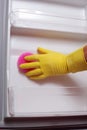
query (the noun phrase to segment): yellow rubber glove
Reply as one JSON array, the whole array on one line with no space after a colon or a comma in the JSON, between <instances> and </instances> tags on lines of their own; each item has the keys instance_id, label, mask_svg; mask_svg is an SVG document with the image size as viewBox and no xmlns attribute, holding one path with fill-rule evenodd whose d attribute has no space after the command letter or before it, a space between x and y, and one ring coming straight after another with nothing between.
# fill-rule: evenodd
<instances>
[{"instance_id":1,"label":"yellow rubber glove","mask_svg":"<svg viewBox=\"0 0 87 130\"><path fill-rule=\"evenodd\" d=\"M24 69L35 68L35 69L26 73L25 75L30 77L32 79L41 79L51 76L61 75L66 74L70 72L76 72L80 71L85 70L87 69L87 64L84 57L83 48L80 49L68 55L64 55L64 54L58 52L54 52L46 49L40 48L38 48L38 50L39 54L31 55L32 56L27 56L24 58L28 61L36 61L34 62L22 64L21 63L20 68Z\"/></svg>"}]
</instances>

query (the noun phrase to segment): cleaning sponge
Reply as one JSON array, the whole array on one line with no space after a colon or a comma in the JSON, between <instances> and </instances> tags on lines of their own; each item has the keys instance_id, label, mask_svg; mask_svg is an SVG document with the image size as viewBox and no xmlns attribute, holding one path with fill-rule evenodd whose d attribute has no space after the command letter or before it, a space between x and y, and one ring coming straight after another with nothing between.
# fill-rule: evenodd
<instances>
[{"instance_id":1,"label":"cleaning sponge","mask_svg":"<svg viewBox=\"0 0 87 130\"><path fill-rule=\"evenodd\" d=\"M24 58L25 56L34 55L30 52L26 52L22 54L21 54L18 59L17 64L17 66L20 72L25 73L33 69L22 69L18 66L20 66L20 64L27 63L30 61L26 61Z\"/></svg>"}]
</instances>

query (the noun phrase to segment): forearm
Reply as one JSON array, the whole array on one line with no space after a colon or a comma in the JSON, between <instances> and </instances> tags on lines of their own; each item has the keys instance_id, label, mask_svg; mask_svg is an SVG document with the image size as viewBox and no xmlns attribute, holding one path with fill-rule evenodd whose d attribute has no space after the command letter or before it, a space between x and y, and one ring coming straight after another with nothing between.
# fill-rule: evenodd
<instances>
[{"instance_id":1,"label":"forearm","mask_svg":"<svg viewBox=\"0 0 87 130\"><path fill-rule=\"evenodd\" d=\"M83 48L85 60L87 61L87 45L85 46L83 47L85 48Z\"/></svg>"}]
</instances>

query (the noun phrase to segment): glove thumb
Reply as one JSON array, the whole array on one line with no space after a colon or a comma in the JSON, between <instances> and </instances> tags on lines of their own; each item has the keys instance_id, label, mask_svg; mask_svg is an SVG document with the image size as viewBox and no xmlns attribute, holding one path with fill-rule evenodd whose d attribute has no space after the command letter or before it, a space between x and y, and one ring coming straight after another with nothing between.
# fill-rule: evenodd
<instances>
[{"instance_id":1,"label":"glove thumb","mask_svg":"<svg viewBox=\"0 0 87 130\"><path fill-rule=\"evenodd\" d=\"M37 49L38 53L42 54L46 54L54 52L50 50L48 50L40 47Z\"/></svg>"}]
</instances>

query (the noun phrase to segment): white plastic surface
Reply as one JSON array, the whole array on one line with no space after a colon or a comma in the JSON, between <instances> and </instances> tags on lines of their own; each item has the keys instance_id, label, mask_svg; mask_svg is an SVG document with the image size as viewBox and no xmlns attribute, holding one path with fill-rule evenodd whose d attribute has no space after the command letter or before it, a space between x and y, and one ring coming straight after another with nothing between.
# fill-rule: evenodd
<instances>
[{"instance_id":1,"label":"white plastic surface","mask_svg":"<svg viewBox=\"0 0 87 130\"><path fill-rule=\"evenodd\" d=\"M11 14L12 15L11 19L12 17L11 23L13 27L31 28L36 29L40 29L57 31L61 31L73 33L78 33L87 34L87 22L84 17L80 18L67 17L63 16L65 17L59 15L59 16L56 14L47 13L43 12L36 10L38 11L34 11L28 10L29 11L23 10L18 10Z\"/></svg>"},{"instance_id":2,"label":"white plastic surface","mask_svg":"<svg viewBox=\"0 0 87 130\"><path fill-rule=\"evenodd\" d=\"M17 64L17 60L20 54L27 51L34 53L36 53L37 47L42 47L67 54L81 47L86 44L87 40L86 36L87 34L87 28L85 10L85 6L86 2L87 1L83 0L83 5L81 0L79 4L77 0L76 1L76 2L71 1L71 5L69 0L64 1L54 0L56 1L50 0L44 1L27 0L23 1L19 0L14 0L12 4L11 22L12 28L11 35L11 39L9 51L10 53L8 61L9 83L8 89L9 91L8 96L9 94L9 110L10 116L49 116L60 115L87 114L87 100L86 102L87 96L87 73L86 71L82 72L79 72L75 74L69 74L61 76L53 77L48 78L40 81L33 81L26 77L22 74L18 72ZM26 13L27 17L23 14L23 11L27 11ZM23 19L20 19L20 14L22 14L21 17ZM21 11L16 11L19 10L22 9L22 13ZM40 15L37 13L43 13L42 15L40 14ZM30 10L31 14L28 14ZM28 16L31 16L31 20L30 22L30 17ZM34 18L32 23L32 17ZM27 22L29 24L26 24L26 20ZM49 22L51 23L49 27ZM35 12L35 11L39 11L40 12Z\"/></svg>"}]
</instances>

